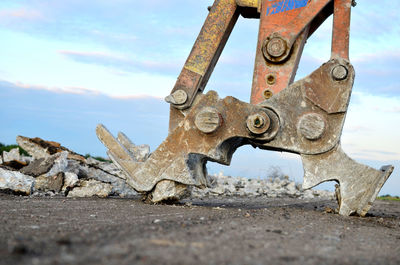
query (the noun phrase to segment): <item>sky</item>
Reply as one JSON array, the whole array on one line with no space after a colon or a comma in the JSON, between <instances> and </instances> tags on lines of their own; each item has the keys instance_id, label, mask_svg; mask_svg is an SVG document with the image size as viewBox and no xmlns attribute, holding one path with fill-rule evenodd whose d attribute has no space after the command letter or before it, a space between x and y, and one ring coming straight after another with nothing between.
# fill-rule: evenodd
<instances>
[{"instance_id":1,"label":"sky","mask_svg":"<svg viewBox=\"0 0 400 265\"><path fill-rule=\"evenodd\" d=\"M0 5L0 117L1 125L0 142L7 144L15 143L15 136L21 135L57 141L79 153L105 156L105 149L95 136L95 126L101 122L115 134L121 130L137 144L149 144L153 150L167 137L169 105L162 100L170 92L208 13L207 7L214 2L210 0L113 0L57 0L53 1L35 0L1 0ZM388 1L359 0L357 6L352 9L352 18L350 44L350 59L355 68L356 76L351 100L342 137L342 147L353 159L377 168L386 164L394 164L397 168L380 193L400 194L400 143L399 139L400 119L400 30L400 1ZM249 102L259 20L240 18L211 77L206 90L216 90L222 98L230 95ZM242 147L235 154L230 168L209 163L209 173L223 172L232 175L264 178L273 171L278 169L301 183L303 173L300 159L295 155L257 150L250 147ZM332 18L329 18L311 37L306 44L296 79L306 76L330 58Z\"/></svg>"}]
</instances>

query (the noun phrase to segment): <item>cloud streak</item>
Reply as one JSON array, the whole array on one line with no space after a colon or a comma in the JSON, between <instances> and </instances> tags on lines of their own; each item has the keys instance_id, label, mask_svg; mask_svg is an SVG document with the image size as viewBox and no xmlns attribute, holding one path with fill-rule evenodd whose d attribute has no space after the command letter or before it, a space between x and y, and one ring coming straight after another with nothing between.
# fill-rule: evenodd
<instances>
[{"instance_id":1,"label":"cloud streak","mask_svg":"<svg viewBox=\"0 0 400 265\"><path fill-rule=\"evenodd\" d=\"M43 14L38 10L37 10L24 7L20 8L6 9L0 10L0 20L2 21L19 20L33 22L31 21L43 20L44 18Z\"/></svg>"},{"instance_id":2,"label":"cloud streak","mask_svg":"<svg viewBox=\"0 0 400 265\"><path fill-rule=\"evenodd\" d=\"M0 89L3 87L12 87L25 89L30 90L38 90L49 91L57 93L63 93L79 95L100 95L101 93L95 90L90 89L81 87L53 87L37 85L28 84L20 82L12 83L4 80L0 80Z\"/></svg>"},{"instance_id":3,"label":"cloud streak","mask_svg":"<svg viewBox=\"0 0 400 265\"><path fill-rule=\"evenodd\" d=\"M179 72L180 66L177 62L162 62L146 60L142 61L132 59L127 57L105 53L95 52L85 52L65 50L62 50L58 53L70 59L82 63L99 65L116 69L122 70L123 72L134 73L148 73L150 74L155 73L167 75L175 75Z\"/></svg>"}]
</instances>

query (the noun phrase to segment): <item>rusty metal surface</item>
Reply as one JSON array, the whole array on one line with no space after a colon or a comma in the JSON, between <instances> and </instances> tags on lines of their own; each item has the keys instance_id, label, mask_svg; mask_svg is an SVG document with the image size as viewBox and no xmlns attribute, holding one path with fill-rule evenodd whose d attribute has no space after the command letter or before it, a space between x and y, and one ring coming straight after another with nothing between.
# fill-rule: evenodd
<instances>
[{"instance_id":1,"label":"rusty metal surface","mask_svg":"<svg viewBox=\"0 0 400 265\"><path fill-rule=\"evenodd\" d=\"M346 155L338 144L335 148L328 152L318 155L314 155L310 156L306 155L301 156L305 173L304 177L303 188L311 188L325 181L332 180L337 181L339 185L340 198L339 203L339 214L344 215L350 215L355 213L364 217L371 207L381 188L393 170L393 166L385 166L378 170L356 162Z\"/></svg>"},{"instance_id":2,"label":"rusty metal surface","mask_svg":"<svg viewBox=\"0 0 400 265\"><path fill-rule=\"evenodd\" d=\"M258 104L268 98L266 92L271 93L272 95L276 94L293 82L297 69L297 68L308 33L307 34L307 28L299 37L291 47L291 48L287 50L289 57L283 64L278 64L271 62L269 62L265 59L263 50L266 42L264 40L260 45L260 39L256 55L256 59L250 101L253 104Z\"/></svg>"},{"instance_id":3,"label":"rusty metal surface","mask_svg":"<svg viewBox=\"0 0 400 265\"><path fill-rule=\"evenodd\" d=\"M292 152L306 154L317 154L329 151L339 142L344 122L345 116L354 80L354 71L350 64L346 64L349 70L348 77L340 82L335 81L331 76L331 70L334 66L344 62L341 60L330 60L308 76L296 82L271 98L259 104L260 106L274 110L280 118L282 125L277 137L272 141L264 144L264 149L272 148ZM312 139L302 132L302 121L306 115L317 115L325 121L325 125L324 130L319 137ZM321 95L321 97L309 97L309 91L316 91L316 95ZM322 107L326 102L331 103L326 111ZM344 109L334 108L330 106L343 106ZM329 93L323 94L326 89ZM329 111L333 109L337 111ZM322 93L318 90L322 90Z\"/></svg>"},{"instance_id":4,"label":"rusty metal surface","mask_svg":"<svg viewBox=\"0 0 400 265\"><path fill-rule=\"evenodd\" d=\"M365 215L371 206L382 186L393 170L393 166L385 166L380 171L358 163L348 157L340 148L340 140L354 80L355 72L348 59L349 33L351 0L272 1L268 0L216 0L172 92L165 100L171 104L169 134L165 141L149 156L140 159L130 151L136 148L125 135L120 134L116 140L102 124L97 127L97 136L107 147L109 157L128 174L127 183L140 192L145 193L150 201L157 202L167 199L178 199L186 194L188 185L202 187L207 185L207 160L229 165L233 154L238 147L248 144L261 149L287 151L301 155L305 172L303 187L309 188L328 180L336 180L340 185L337 189L340 215L356 214ZM211 91L205 95L201 93L207 82L239 14L257 17L259 10L261 19L250 104L231 97L219 98L216 92ZM331 59L308 76L292 84L306 39L334 11L334 27Z\"/></svg>"},{"instance_id":5,"label":"rusty metal surface","mask_svg":"<svg viewBox=\"0 0 400 265\"><path fill-rule=\"evenodd\" d=\"M229 164L233 153L239 146L249 143L246 139L253 139L264 141L274 137L280 125L277 117L273 112L251 104L240 101L232 97L228 97L220 100L215 92L211 91L205 95L200 95L199 100L175 130L171 132L166 139L151 155L145 162L141 163L131 158L121 143L111 135L104 126L98 126L97 131L99 138L109 149L109 156L131 177L126 181L137 190L142 192L151 191L160 180L169 180L188 185L202 186L206 185L206 170L205 163L210 160L223 164ZM199 114L211 108L220 115L221 121L217 129L206 133L198 129L196 118ZM247 128L247 117L264 111L270 120L270 125L264 133L256 136Z\"/></svg>"},{"instance_id":6,"label":"rusty metal surface","mask_svg":"<svg viewBox=\"0 0 400 265\"><path fill-rule=\"evenodd\" d=\"M334 13L333 22L332 43L331 58L338 58L349 59L349 49L350 27L350 22L351 12L352 0L334 0Z\"/></svg>"},{"instance_id":7,"label":"rusty metal surface","mask_svg":"<svg viewBox=\"0 0 400 265\"><path fill-rule=\"evenodd\" d=\"M325 72L323 73L317 71L313 73L308 77L305 80L304 88L306 93L306 97L316 105L328 113L338 113L345 112L347 109L351 93L351 87L353 86L354 78L354 72L353 68L348 61L342 60L331 60L323 66ZM333 70L338 67L346 67L346 77L339 80L333 76Z\"/></svg>"},{"instance_id":8,"label":"rusty metal surface","mask_svg":"<svg viewBox=\"0 0 400 265\"><path fill-rule=\"evenodd\" d=\"M261 2L263 1L259 0L236 0L237 5L243 7L250 7L260 9L261 7Z\"/></svg>"},{"instance_id":9,"label":"rusty metal surface","mask_svg":"<svg viewBox=\"0 0 400 265\"><path fill-rule=\"evenodd\" d=\"M284 6L286 1L274 1L262 0L259 35L256 55L252 89L251 96L251 103L258 104L264 100L263 93L266 89L272 90L275 95L293 82L301 54L306 40L309 35L308 32L310 24L329 3L332 0L319 0L307 1L307 5L301 7L296 5L290 6ZM285 41L287 47L285 53L275 60L265 56L265 45L268 44L268 40L277 37ZM271 85L266 82L266 76L273 73L277 76L275 83Z\"/></svg>"},{"instance_id":10,"label":"rusty metal surface","mask_svg":"<svg viewBox=\"0 0 400 265\"><path fill-rule=\"evenodd\" d=\"M229 36L238 18L239 14L235 0L216 0L213 5L200 32L198 37L175 85L171 92L171 94L177 90L183 90L188 94L188 99L184 104L174 105L173 106L178 109L184 109L190 107L198 91L203 91L224 47Z\"/></svg>"}]
</instances>

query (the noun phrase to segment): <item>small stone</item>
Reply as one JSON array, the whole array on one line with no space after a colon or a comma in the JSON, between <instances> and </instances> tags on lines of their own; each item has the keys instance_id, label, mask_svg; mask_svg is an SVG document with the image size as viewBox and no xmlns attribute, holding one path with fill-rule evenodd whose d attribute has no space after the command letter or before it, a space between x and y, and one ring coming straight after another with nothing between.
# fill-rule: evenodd
<instances>
[{"instance_id":1,"label":"small stone","mask_svg":"<svg viewBox=\"0 0 400 265\"><path fill-rule=\"evenodd\" d=\"M80 186L75 188L68 193L68 197L92 197L90 196L106 197L110 194L112 190L112 186L111 185L107 183L103 183L99 181L93 180L89 180L87 181L81 181Z\"/></svg>"},{"instance_id":2,"label":"small stone","mask_svg":"<svg viewBox=\"0 0 400 265\"><path fill-rule=\"evenodd\" d=\"M29 195L31 194L33 186L35 180L32 176L25 175L17 171L12 171L1 168L0 169L0 189L3 190L11 190L18 193L23 193Z\"/></svg>"},{"instance_id":3,"label":"small stone","mask_svg":"<svg viewBox=\"0 0 400 265\"><path fill-rule=\"evenodd\" d=\"M224 193L225 192L225 188L221 185L219 185L215 186L213 189L212 188L210 192L214 193L215 194L220 195Z\"/></svg>"},{"instance_id":4,"label":"small stone","mask_svg":"<svg viewBox=\"0 0 400 265\"><path fill-rule=\"evenodd\" d=\"M297 191L295 182L290 182L287 186L286 184L287 193L290 195L292 195L296 194Z\"/></svg>"},{"instance_id":5,"label":"small stone","mask_svg":"<svg viewBox=\"0 0 400 265\"><path fill-rule=\"evenodd\" d=\"M325 207L325 212L328 213L335 213L335 209L333 209L330 207Z\"/></svg>"},{"instance_id":6,"label":"small stone","mask_svg":"<svg viewBox=\"0 0 400 265\"><path fill-rule=\"evenodd\" d=\"M303 192L303 196L301 196L305 199L312 199L314 198L313 191L311 190L306 190L304 191Z\"/></svg>"}]
</instances>

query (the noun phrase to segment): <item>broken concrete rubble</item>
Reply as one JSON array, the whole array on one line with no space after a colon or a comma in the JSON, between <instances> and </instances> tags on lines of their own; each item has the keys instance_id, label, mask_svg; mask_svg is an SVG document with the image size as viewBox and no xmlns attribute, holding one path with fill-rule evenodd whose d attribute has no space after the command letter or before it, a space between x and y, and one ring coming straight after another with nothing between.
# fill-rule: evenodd
<instances>
[{"instance_id":1,"label":"broken concrete rubble","mask_svg":"<svg viewBox=\"0 0 400 265\"><path fill-rule=\"evenodd\" d=\"M301 186L292 181L287 177L283 177L272 179L250 179L239 177L224 176L221 172L217 175L209 176L211 184L208 188L202 189L194 187L191 192L191 197L218 196L264 196L272 198L281 197L286 197L306 199L310 199L318 197L322 198L333 199L334 197L333 192L318 190L303 190Z\"/></svg>"},{"instance_id":2,"label":"broken concrete rubble","mask_svg":"<svg viewBox=\"0 0 400 265\"><path fill-rule=\"evenodd\" d=\"M101 196L102 197L112 195L124 197L134 196L138 193L125 182L126 176L111 163L98 161L92 158L85 159L84 157L62 146L58 143L50 141L46 141L39 138L29 138L18 135L17 142L33 157L29 164L25 164L22 168L12 168L10 163L1 165L6 176L13 175L18 176L13 178L8 177L3 181L7 184L0 186L0 189L9 189L16 192L21 192L20 190L27 194L44 195L51 193L68 196L79 197ZM25 175L29 185L23 189L19 188L15 183L15 179L22 183ZM15 152L14 159L18 158Z\"/></svg>"},{"instance_id":3,"label":"broken concrete rubble","mask_svg":"<svg viewBox=\"0 0 400 265\"><path fill-rule=\"evenodd\" d=\"M152 196L151 201L156 203L159 202L166 200L178 200L185 197L189 195L187 186L182 184L167 180L163 180L158 183L157 184L154 191L151 195Z\"/></svg>"},{"instance_id":4,"label":"broken concrete rubble","mask_svg":"<svg viewBox=\"0 0 400 265\"><path fill-rule=\"evenodd\" d=\"M24 194L29 195L32 193L33 188L33 184L35 180L32 176L25 175L17 171L6 170L6 169L0 167L0 190L4 190L11 191L16 193L20 193Z\"/></svg>"},{"instance_id":5,"label":"broken concrete rubble","mask_svg":"<svg viewBox=\"0 0 400 265\"><path fill-rule=\"evenodd\" d=\"M8 152L7 151L3 151L2 157L3 162L18 161L22 160L21 159L20 153L18 148L14 148Z\"/></svg>"},{"instance_id":6,"label":"broken concrete rubble","mask_svg":"<svg viewBox=\"0 0 400 265\"><path fill-rule=\"evenodd\" d=\"M106 197L110 195L112 191L113 187L109 184L105 183L95 180L91 179L92 180L85 180L81 181L79 186L75 188L68 193L68 197L90 197L94 196L101 197Z\"/></svg>"},{"instance_id":7,"label":"broken concrete rubble","mask_svg":"<svg viewBox=\"0 0 400 265\"><path fill-rule=\"evenodd\" d=\"M60 172L55 175L49 175L45 174L40 176L35 179L34 186L34 190L37 191L42 191L46 192L47 191L51 191L56 193L60 192L63 185L64 177L64 172Z\"/></svg>"},{"instance_id":8,"label":"broken concrete rubble","mask_svg":"<svg viewBox=\"0 0 400 265\"><path fill-rule=\"evenodd\" d=\"M14 192L30 195L55 195L73 197L89 197L93 196L104 197L110 196L131 197L139 194L125 182L127 178L124 172L113 163L99 161L91 157L86 158L69 150L58 143L35 138L30 138L18 136L17 140L32 157L23 159L29 163L19 169L13 169L8 166L0 165L0 190L10 190ZM151 194L151 202L158 202L168 199L173 200L186 196L190 196L195 198L207 196L255 196L278 197L291 197L309 199L317 197L332 198L333 192L302 190L300 186L287 178L279 177L272 179L251 179L225 176L221 174L208 177L209 187L202 189L194 187L188 189L186 185L167 180L159 182ZM138 161L145 161L149 156L149 146L136 146L129 141L122 134L118 136L130 150ZM18 158L17 154L13 150L13 157Z\"/></svg>"},{"instance_id":9,"label":"broken concrete rubble","mask_svg":"<svg viewBox=\"0 0 400 265\"><path fill-rule=\"evenodd\" d=\"M79 180L78 176L74 173L70 172L66 172L64 175L64 184L62 188L62 190L64 193L72 189L79 184Z\"/></svg>"},{"instance_id":10,"label":"broken concrete rubble","mask_svg":"<svg viewBox=\"0 0 400 265\"><path fill-rule=\"evenodd\" d=\"M63 146L59 143L52 141L47 141L37 137L33 138L30 138L22 136L17 136L16 140L19 146L29 153L31 157L35 159L42 158L46 158L54 154L59 153L64 151L68 152L68 158L77 160L82 161L86 159L82 156L70 150Z\"/></svg>"}]
</instances>

